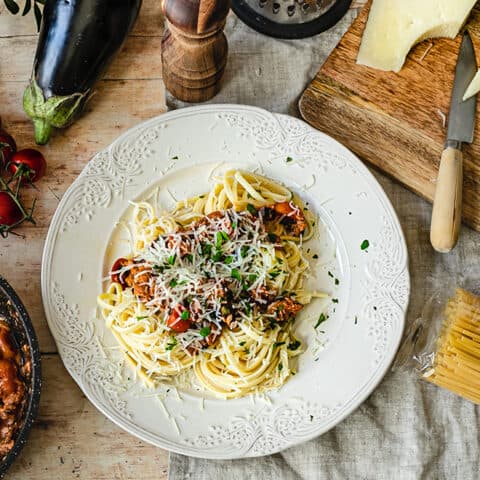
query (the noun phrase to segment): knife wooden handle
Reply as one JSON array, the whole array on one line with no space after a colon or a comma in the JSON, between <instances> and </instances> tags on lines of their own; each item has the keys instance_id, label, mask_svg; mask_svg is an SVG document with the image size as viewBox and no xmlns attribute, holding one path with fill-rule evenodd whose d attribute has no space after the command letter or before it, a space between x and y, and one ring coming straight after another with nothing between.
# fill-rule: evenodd
<instances>
[{"instance_id":1,"label":"knife wooden handle","mask_svg":"<svg viewBox=\"0 0 480 480\"><path fill-rule=\"evenodd\" d=\"M437 180L433 208L430 235L430 240L433 248L439 252L445 253L451 251L455 246L458 240L461 222L462 208L463 168L463 156L460 149L448 147L443 151Z\"/></svg>"}]
</instances>

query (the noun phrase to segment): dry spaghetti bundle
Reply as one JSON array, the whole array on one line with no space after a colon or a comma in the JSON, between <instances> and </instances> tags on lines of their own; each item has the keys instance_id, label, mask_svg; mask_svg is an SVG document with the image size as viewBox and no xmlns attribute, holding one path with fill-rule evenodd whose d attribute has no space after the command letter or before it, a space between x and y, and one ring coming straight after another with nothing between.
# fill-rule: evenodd
<instances>
[{"instance_id":1,"label":"dry spaghetti bundle","mask_svg":"<svg viewBox=\"0 0 480 480\"><path fill-rule=\"evenodd\" d=\"M438 340L433 368L423 375L425 379L437 385L445 388L480 405L480 298L458 287L454 297L448 301L445 311L445 319Z\"/></svg>"}]
</instances>

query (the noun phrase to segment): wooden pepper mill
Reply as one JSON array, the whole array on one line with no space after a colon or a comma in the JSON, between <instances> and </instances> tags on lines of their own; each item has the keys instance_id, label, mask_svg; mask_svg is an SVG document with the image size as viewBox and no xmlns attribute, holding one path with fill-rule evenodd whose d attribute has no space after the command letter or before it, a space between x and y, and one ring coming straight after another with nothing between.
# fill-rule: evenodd
<instances>
[{"instance_id":1,"label":"wooden pepper mill","mask_svg":"<svg viewBox=\"0 0 480 480\"><path fill-rule=\"evenodd\" d=\"M220 88L220 81L227 63L228 45L223 30L230 5L230 0L163 0L163 12L167 22L167 27L162 42L162 54L163 76L166 88L178 99L188 102L203 102L217 94Z\"/></svg>"}]
</instances>

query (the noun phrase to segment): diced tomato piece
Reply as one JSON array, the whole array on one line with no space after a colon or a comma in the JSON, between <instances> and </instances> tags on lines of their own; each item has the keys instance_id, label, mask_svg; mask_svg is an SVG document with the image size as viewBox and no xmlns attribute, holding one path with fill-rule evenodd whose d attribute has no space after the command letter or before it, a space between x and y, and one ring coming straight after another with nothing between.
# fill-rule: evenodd
<instances>
[{"instance_id":1,"label":"diced tomato piece","mask_svg":"<svg viewBox=\"0 0 480 480\"><path fill-rule=\"evenodd\" d=\"M183 312L188 311L186 308L178 304L170 314L167 320L167 326L177 333L182 333L186 331L190 328L192 322L189 320L185 320L181 318Z\"/></svg>"},{"instance_id":2,"label":"diced tomato piece","mask_svg":"<svg viewBox=\"0 0 480 480\"><path fill-rule=\"evenodd\" d=\"M111 281L116 283L120 283L124 288L125 286L125 282L120 278L120 274L119 271L123 267L128 266L131 262L131 261L125 258L118 258L114 263L111 269Z\"/></svg>"},{"instance_id":3,"label":"diced tomato piece","mask_svg":"<svg viewBox=\"0 0 480 480\"><path fill-rule=\"evenodd\" d=\"M282 202L280 203L276 203L274 206L274 210L278 213L282 214L283 215L290 215L294 210L291 205L290 202Z\"/></svg>"}]
</instances>

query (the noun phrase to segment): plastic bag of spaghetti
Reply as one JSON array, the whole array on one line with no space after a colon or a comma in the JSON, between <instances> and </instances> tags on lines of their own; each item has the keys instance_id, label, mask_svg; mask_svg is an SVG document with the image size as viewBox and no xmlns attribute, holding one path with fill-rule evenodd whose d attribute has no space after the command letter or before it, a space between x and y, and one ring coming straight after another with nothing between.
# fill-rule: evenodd
<instances>
[{"instance_id":1,"label":"plastic bag of spaghetti","mask_svg":"<svg viewBox=\"0 0 480 480\"><path fill-rule=\"evenodd\" d=\"M403 369L412 370L421 378L453 392L476 403L480 404L480 298L472 293L461 288L452 289L450 296L443 295L438 292L431 297L424 307L421 317L417 319L408 328L401 348L395 362L394 369Z\"/></svg>"}]
</instances>

